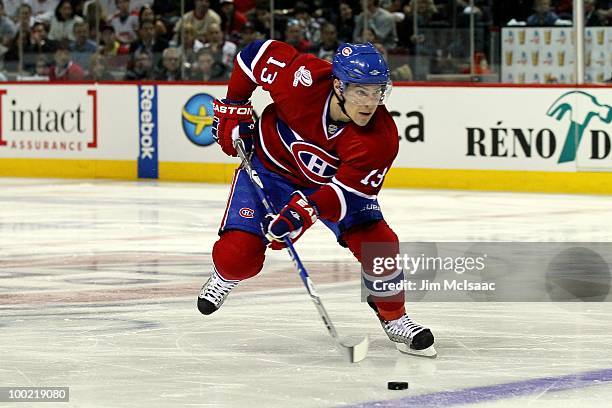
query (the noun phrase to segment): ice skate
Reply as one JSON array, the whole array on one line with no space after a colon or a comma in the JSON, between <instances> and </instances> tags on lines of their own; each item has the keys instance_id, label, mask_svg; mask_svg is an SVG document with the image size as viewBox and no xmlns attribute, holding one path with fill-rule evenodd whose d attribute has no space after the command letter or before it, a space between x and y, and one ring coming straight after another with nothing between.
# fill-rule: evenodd
<instances>
[{"instance_id":1,"label":"ice skate","mask_svg":"<svg viewBox=\"0 0 612 408\"><path fill-rule=\"evenodd\" d=\"M376 313L383 328L389 339L395 343L397 349L402 353L432 358L436 357L437 353L434 347L434 337L429 329L416 323L406 314L395 320L388 321L382 318L379 314L376 306L368 297L368 303Z\"/></svg>"},{"instance_id":2,"label":"ice skate","mask_svg":"<svg viewBox=\"0 0 612 408\"><path fill-rule=\"evenodd\" d=\"M239 282L235 280L225 280L214 270L212 275L203 286L198 297L198 308L201 313L205 315L210 315L219 309L231 291Z\"/></svg>"}]
</instances>

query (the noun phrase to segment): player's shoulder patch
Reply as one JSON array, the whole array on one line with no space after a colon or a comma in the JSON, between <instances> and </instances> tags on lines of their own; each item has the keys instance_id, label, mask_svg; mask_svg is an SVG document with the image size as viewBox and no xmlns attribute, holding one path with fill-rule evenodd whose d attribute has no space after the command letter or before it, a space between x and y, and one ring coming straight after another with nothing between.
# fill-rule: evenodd
<instances>
[{"instance_id":1,"label":"player's shoulder patch","mask_svg":"<svg viewBox=\"0 0 612 408\"><path fill-rule=\"evenodd\" d=\"M300 65L300 67L294 72L293 77L293 87L298 87L296 86L300 85L307 87L312 86L313 82L311 71L307 69L305 65Z\"/></svg>"},{"instance_id":2,"label":"player's shoulder patch","mask_svg":"<svg viewBox=\"0 0 612 408\"><path fill-rule=\"evenodd\" d=\"M301 70L303 72L307 71L313 83L323 79L331 79L332 67L330 63L311 54L300 54L293 62L292 67L294 75L297 71ZM301 76L306 79L302 74L296 74Z\"/></svg>"}]
</instances>

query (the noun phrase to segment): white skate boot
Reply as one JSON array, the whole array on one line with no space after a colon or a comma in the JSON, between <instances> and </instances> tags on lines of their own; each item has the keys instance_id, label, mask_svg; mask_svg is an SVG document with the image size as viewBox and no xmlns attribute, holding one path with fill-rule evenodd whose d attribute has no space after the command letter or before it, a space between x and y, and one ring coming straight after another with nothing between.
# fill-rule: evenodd
<instances>
[{"instance_id":1,"label":"white skate boot","mask_svg":"<svg viewBox=\"0 0 612 408\"><path fill-rule=\"evenodd\" d=\"M206 283L203 286L199 294L197 305L200 312L205 315L210 315L220 308L223 303L231 291L240 281L234 280L224 280L214 268L213 273Z\"/></svg>"},{"instance_id":2,"label":"white skate boot","mask_svg":"<svg viewBox=\"0 0 612 408\"><path fill-rule=\"evenodd\" d=\"M383 328L389 339L395 343L396 347L400 352L408 354L433 358L436 357L437 353L434 347L434 337L429 329L412 321L406 313L398 319L389 321L385 320L381 317L375 304L368 297L368 303L376 313Z\"/></svg>"}]
</instances>

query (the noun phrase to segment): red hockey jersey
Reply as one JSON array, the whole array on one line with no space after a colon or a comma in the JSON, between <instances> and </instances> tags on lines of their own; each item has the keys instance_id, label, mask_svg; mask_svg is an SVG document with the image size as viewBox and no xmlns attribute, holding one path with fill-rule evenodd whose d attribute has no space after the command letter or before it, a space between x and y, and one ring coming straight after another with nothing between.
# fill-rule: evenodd
<instances>
[{"instance_id":1,"label":"red hockey jersey","mask_svg":"<svg viewBox=\"0 0 612 408\"><path fill-rule=\"evenodd\" d=\"M301 187L331 186L343 204L354 194L362 198L375 199L382 185L385 176L398 152L399 140L398 131L393 119L384 106L380 106L366 126L361 127L351 122L339 128L329 120L328 110L332 93L332 64L309 54L300 54L290 45L277 41L254 41L238 54L228 89L228 99L248 99L258 85L269 92L274 102L265 109L259 122L259 132L256 151L260 159L267 168L282 175Z\"/></svg>"}]
</instances>

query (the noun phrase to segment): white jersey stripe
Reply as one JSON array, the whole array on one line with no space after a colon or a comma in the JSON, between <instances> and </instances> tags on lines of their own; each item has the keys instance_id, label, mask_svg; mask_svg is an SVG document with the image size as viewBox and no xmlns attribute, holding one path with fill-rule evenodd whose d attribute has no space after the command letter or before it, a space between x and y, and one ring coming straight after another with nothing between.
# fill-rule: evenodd
<instances>
[{"instance_id":1,"label":"white jersey stripe","mask_svg":"<svg viewBox=\"0 0 612 408\"><path fill-rule=\"evenodd\" d=\"M257 84L257 82L252 71L250 69L244 62L241 57L240 52L237 56L237 61L239 66L246 75L256 84Z\"/></svg>"},{"instance_id":2,"label":"white jersey stripe","mask_svg":"<svg viewBox=\"0 0 612 408\"><path fill-rule=\"evenodd\" d=\"M338 222L342 221L346 215L347 209L346 198L345 200L344 194L340 188L336 185L332 183L327 184L335 191L339 199L341 208L340 215Z\"/></svg>"},{"instance_id":3,"label":"white jersey stripe","mask_svg":"<svg viewBox=\"0 0 612 408\"><path fill-rule=\"evenodd\" d=\"M378 197L375 195L369 195L361 192L344 184L341 182L334 176L331 181L341 187L347 191L357 195L361 197L373 200L374 200Z\"/></svg>"}]
</instances>

